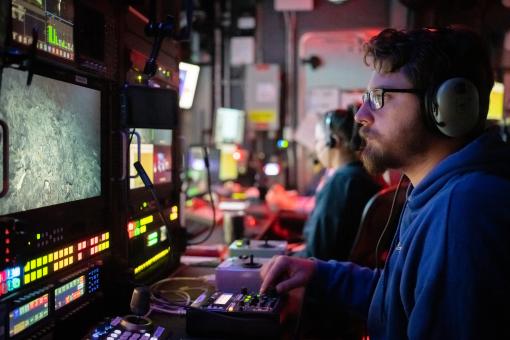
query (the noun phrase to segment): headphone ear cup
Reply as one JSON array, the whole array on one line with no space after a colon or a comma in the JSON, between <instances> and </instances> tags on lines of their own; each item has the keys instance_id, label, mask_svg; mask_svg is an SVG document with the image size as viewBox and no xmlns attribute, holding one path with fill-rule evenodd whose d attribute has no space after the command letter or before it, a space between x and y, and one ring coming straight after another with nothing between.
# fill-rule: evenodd
<instances>
[{"instance_id":1,"label":"headphone ear cup","mask_svg":"<svg viewBox=\"0 0 510 340\"><path fill-rule=\"evenodd\" d=\"M336 145L336 139L332 136L330 135L326 143L326 146L329 148L334 148Z\"/></svg>"},{"instance_id":2,"label":"headphone ear cup","mask_svg":"<svg viewBox=\"0 0 510 340\"><path fill-rule=\"evenodd\" d=\"M444 135L450 137L459 137L467 134L474 129L478 122L479 118L479 95L476 87L470 80L463 78L451 78L441 84L432 100L425 100L426 110L428 116L428 120Z\"/></svg>"}]
</instances>

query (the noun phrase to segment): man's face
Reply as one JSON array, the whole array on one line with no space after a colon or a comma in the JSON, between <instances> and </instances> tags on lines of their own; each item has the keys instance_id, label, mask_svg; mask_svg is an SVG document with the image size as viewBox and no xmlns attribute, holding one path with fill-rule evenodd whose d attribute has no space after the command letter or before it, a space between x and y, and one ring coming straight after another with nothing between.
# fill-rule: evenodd
<instances>
[{"instance_id":1,"label":"man's face","mask_svg":"<svg viewBox=\"0 0 510 340\"><path fill-rule=\"evenodd\" d=\"M384 105L380 108L375 110L365 101L355 116L356 121L363 125L359 132L367 144L360 155L367 170L373 174L379 174L388 169L403 169L412 164L427 150L430 138L430 134L426 129L420 116L420 97L412 93L385 92L383 100ZM413 89L411 82L400 72L382 74L374 71L368 85L368 90L380 88L387 89Z\"/></svg>"}]
</instances>

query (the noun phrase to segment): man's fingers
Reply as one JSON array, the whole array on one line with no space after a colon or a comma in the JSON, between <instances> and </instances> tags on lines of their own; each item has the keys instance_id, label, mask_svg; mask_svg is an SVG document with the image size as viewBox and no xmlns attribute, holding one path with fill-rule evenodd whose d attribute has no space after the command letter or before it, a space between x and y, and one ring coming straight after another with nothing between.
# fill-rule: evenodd
<instances>
[{"instance_id":1,"label":"man's fingers","mask_svg":"<svg viewBox=\"0 0 510 340\"><path fill-rule=\"evenodd\" d=\"M277 279L285 269L284 261L282 256L277 256L272 259L268 264L263 266L261 270L261 275L263 279L260 290L260 293L265 293L269 287L273 286Z\"/></svg>"},{"instance_id":2,"label":"man's fingers","mask_svg":"<svg viewBox=\"0 0 510 340\"><path fill-rule=\"evenodd\" d=\"M278 283L275 288L278 293L283 293L295 288L303 286L303 282L304 278L303 275L298 274Z\"/></svg>"},{"instance_id":3,"label":"man's fingers","mask_svg":"<svg viewBox=\"0 0 510 340\"><path fill-rule=\"evenodd\" d=\"M261 276L263 280L269 271L270 271L274 264L276 258L274 256L269 262L265 263L264 264L261 269L260 272L260 276Z\"/></svg>"}]
</instances>

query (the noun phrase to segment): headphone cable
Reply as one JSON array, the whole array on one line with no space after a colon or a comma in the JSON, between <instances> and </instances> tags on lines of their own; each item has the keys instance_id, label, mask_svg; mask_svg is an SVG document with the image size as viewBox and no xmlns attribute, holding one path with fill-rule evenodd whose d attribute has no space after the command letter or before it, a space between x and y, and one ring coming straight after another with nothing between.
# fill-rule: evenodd
<instances>
[{"instance_id":1,"label":"headphone cable","mask_svg":"<svg viewBox=\"0 0 510 340\"><path fill-rule=\"evenodd\" d=\"M375 252L375 268L378 268L378 262L379 258L378 255L379 251L379 247L384 235L388 228L392 220L394 210L398 195L402 185L405 176L402 172L394 194L388 218L379 238L376 245Z\"/></svg>"}]
</instances>

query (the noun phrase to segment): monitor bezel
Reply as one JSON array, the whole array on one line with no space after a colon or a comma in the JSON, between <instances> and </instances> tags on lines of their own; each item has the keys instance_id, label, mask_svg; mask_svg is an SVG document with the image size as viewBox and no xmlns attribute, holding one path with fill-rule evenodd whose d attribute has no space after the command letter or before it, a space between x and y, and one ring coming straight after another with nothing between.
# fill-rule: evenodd
<instances>
[{"instance_id":1,"label":"monitor bezel","mask_svg":"<svg viewBox=\"0 0 510 340\"><path fill-rule=\"evenodd\" d=\"M33 73L36 75L96 90L101 93L100 108L100 161L101 171L100 175L101 191L100 195L88 198L22 211L14 212L1 216L20 220L26 222L26 225L36 228L41 227L45 228L60 227L66 229L71 226L73 237L83 237L94 231L107 229L107 219L109 208L108 200L111 195L108 183L109 173L109 166L108 159L111 159L111 146L109 135L111 124L109 100L111 91L107 81L77 70L62 64L49 61L38 60L33 66Z\"/></svg>"}]
</instances>

